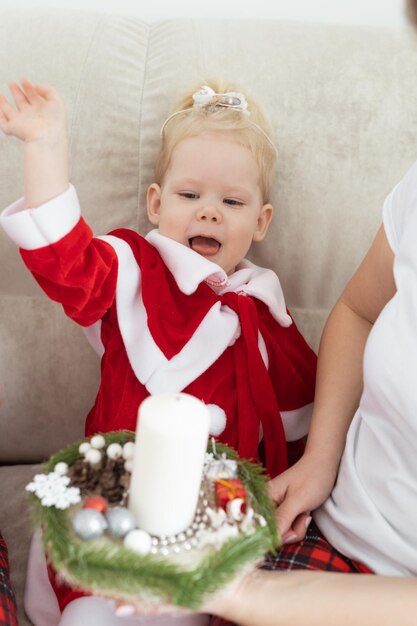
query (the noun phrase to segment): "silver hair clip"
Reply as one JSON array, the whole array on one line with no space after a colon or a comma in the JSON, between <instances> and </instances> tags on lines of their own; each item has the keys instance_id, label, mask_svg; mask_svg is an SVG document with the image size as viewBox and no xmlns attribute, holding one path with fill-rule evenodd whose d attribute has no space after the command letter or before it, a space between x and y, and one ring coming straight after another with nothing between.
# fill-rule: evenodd
<instances>
[{"instance_id":1,"label":"silver hair clip","mask_svg":"<svg viewBox=\"0 0 417 626\"><path fill-rule=\"evenodd\" d=\"M163 139L165 127L175 117L179 115L198 108L203 109L208 112L214 111L216 107L232 108L243 113L250 117L250 112L248 109L248 104L243 94L236 92L216 93L210 86L205 85L195 92L192 97L194 102L192 107L186 109L182 109L173 113L166 119L161 128L160 135ZM273 142L264 130L257 124L249 120L250 124L263 134L277 155L277 150Z\"/></svg>"}]
</instances>

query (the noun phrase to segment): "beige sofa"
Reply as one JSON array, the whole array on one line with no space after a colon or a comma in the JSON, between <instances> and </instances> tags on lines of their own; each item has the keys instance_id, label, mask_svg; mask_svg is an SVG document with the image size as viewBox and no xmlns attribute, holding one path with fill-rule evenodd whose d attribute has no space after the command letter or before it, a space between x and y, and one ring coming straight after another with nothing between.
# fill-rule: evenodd
<instances>
[{"instance_id":1,"label":"beige sofa","mask_svg":"<svg viewBox=\"0 0 417 626\"><path fill-rule=\"evenodd\" d=\"M5 92L7 81L24 77L55 85L65 100L68 112L73 182L77 188L86 217L98 234L119 226L132 227L144 233L149 229L144 208L145 189L151 182L161 123L182 90L211 76L229 78L261 100L273 122L275 140L280 153L279 168L272 200L277 212L266 242L252 251L255 262L273 267L281 277L289 306L310 343L316 348L325 318L343 286L364 253L380 222L383 198L417 156L417 44L409 34L379 29L267 21L175 20L147 23L135 18L59 10L0 11L0 89ZM0 527L9 545L13 582L17 593L21 624L28 624L22 606L26 560L31 529L24 487L47 455L82 435L85 415L95 396L100 364L79 330L44 296L25 269L14 245L0 232L0 382L2 389L0 452ZM23 194L22 147L16 140L0 137L0 207L4 207Z\"/></svg>"}]
</instances>

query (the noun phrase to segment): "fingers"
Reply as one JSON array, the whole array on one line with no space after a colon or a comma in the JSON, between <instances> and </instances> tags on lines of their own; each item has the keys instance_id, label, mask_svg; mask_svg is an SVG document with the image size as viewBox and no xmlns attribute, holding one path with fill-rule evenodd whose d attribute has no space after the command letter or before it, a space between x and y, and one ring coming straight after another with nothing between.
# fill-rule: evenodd
<instances>
[{"instance_id":1,"label":"fingers","mask_svg":"<svg viewBox=\"0 0 417 626\"><path fill-rule=\"evenodd\" d=\"M117 617L144 616L154 617L169 614L174 614L175 616L186 615L191 613L190 609L183 608L175 605L143 601L137 600L134 605L126 603L122 601L115 601L114 612Z\"/></svg>"},{"instance_id":2,"label":"fingers","mask_svg":"<svg viewBox=\"0 0 417 626\"><path fill-rule=\"evenodd\" d=\"M40 99L40 95L36 86L34 85L29 81L25 79L24 78L21 82L23 89L24 94L28 102L32 104L39 100Z\"/></svg>"},{"instance_id":3,"label":"fingers","mask_svg":"<svg viewBox=\"0 0 417 626\"><path fill-rule=\"evenodd\" d=\"M52 87L48 85L44 85L36 84L37 85L33 85L33 89L35 90L37 95L47 100L57 99L57 94L56 90Z\"/></svg>"},{"instance_id":4,"label":"fingers","mask_svg":"<svg viewBox=\"0 0 417 626\"><path fill-rule=\"evenodd\" d=\"M2 94L0 94L0 129L6 134L12 134L11 127L11 123L16 117L22 109L29 105L29 100L27 95L23 89L16 83L9 83L9 88L18 111L12 106L7 98ZM27 80L28 86L31 84Z\"/></svg>"},{"instance_id":5,"label":"fingers","mask_svg":"<svg viewBox=\"0 0 417 626\"><path fill-rule=\"evenodd\" d=\"M15 117L17 113L15 109L4 95L0 93L0 121L7 122L11 120ZM23 106L28 104L28 99L23 91L17 83L9 83L9 88L18 109L20 110Z\"/></svg>"},{"instance_id":6,"label":"fingers","mask_svg":"<svg viewBox=\"0 0 417 626\"><path fill-rule=\"evenodd\" d=\"M299 500L293 493L284 474L282 474L269 482L269 490L271 498L273 499L278 506L276 514L276 521L281 537L285 536L291 527L296 517L301 513Z\"/></svg>"},{"instance_id":7,"label":"fingers","mask_svg":"<svg viewBox=\"0 0 417 626\"><path fill-rule=\"evenodd\" d=\"M283 501L286 496L289 486L289 482L287 476L287 472L285 472L269 481L268 486L269 496L275 503L279 505Z\"/></svg>"},{"instance_id":8,"label":"fingers","mask_svg":"<svg viewBox=\"0 0 417 626\"><path fill-rule=\"evenodd\" d=\"M125 604L120 604L122 605L117 606L115 610L115 615L118 617L126 617L134 615L136 612L136 610L134 606Z\"/></svg>"},{"instance_id":9,"label":"fingers","mask_svg":"<svg viewBox=\"0 0 417 626\"><path fill-rule=\"evenodd\" d=\"M0 95L0 119L4 122L8 122L9 120L13 118L16 113L14 108L11 105L6 98L6 97L1 94Z\"/></svg>"},{"instance_id":10,"label":"fingers","mask_svg":"<svg viewBox=\"0 0 417 626\"><path fill-rule=\"evenodd\" d=\"M35 85L26 79L22 79L20 85L13 82L8 85L18 109L22 110L25 106L38 103L43 100L50 100L56 98L56 92L54 88L47 85Z\"/></svg>"},{"instance_id":11,"label":"fingers","mask_svg":"<svg viewBox=\"0 0 417 626\"><path fill-rule=\"evenodd\" d=\"M304 536L306 528L306 520L310 515L310 513L302 510L306 505L306 503L303 504L302 499L299 494L287 491L284 497L278 505L276 516L276 522L283 542L288 543L294 541L298 541Z\"/></svg>"},{"instance_id":12,"label":"fingers","mask_svg":"<svg viewBox=\"0 0 417 626\"><path fill-rule=\"evenodd\" d=\"M29 100L23 89L16 83L9 83L9 88L17 108L20 111L26 107L29 104Z\"/></svg>"},{"instance_id":13,"label":"fingers","mask_svg":"<svg viewBox=\"0 0 417 626\"><path fill-rule=\"evenodd\" d=\"M299 514L293 523L286 533L281 535L281 539L283 544L287 544L299 542L304 538L308 527L312 519L310 512Z\"/></svg>"},{"instance_id":14,"label":"fingers","mask_svg":"<svg viewBox=\"0 0 417 626\"><path fill-rule=\"evenodd\" d=\"M298 506L298 502L294 499L288 499L282 504L278 507L276 514L276 520L279 531L282 539L291 531L291 529L293 524L295 520L300 513Z\"/></svg>"}]
</instances>

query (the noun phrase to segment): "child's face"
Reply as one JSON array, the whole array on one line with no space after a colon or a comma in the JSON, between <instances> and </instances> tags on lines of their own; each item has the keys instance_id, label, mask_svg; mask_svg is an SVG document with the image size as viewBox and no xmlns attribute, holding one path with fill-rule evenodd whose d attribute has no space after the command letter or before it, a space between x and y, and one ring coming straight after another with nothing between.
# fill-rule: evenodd
<instances>
[{"instance_id":1,"label":"child's face","mask_svg":"<svg viewBox=\"0 0 417 626\"><path fill-rule=\"evenodd\" d=\"M160 233L188 247L222 267L227 274L232 273L238 264L246 255L253 240L260 241L265 237L272 215L272 207L268 204L263 205L257 164L251 152L234 141L232 133L221 133L212 131L180 141L175 147L161 187L155 183L149 187L147 200L149 220L159 228Z\"/></svg>"}]
</instances>

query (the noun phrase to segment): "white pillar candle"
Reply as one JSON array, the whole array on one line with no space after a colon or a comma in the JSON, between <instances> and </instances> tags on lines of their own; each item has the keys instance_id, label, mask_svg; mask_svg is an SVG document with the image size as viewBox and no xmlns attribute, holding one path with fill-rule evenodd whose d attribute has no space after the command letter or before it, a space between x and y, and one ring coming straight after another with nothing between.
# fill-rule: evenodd
<instances>
[{"instance_id":1,"label":"white pillar candle","mask_svg":"<svg viewBox=\"0 0 417 626\"><path fill-rule=\"evenodd\" d=\"M138 526L153 535L162 536L170 536L181 532L191 524L197 505L209 432L210 415L206 405L194 397L187 394L180 393L149 396L139 407L129 501L129 507L136 517Z\"/></svg>"}]
</instances>

